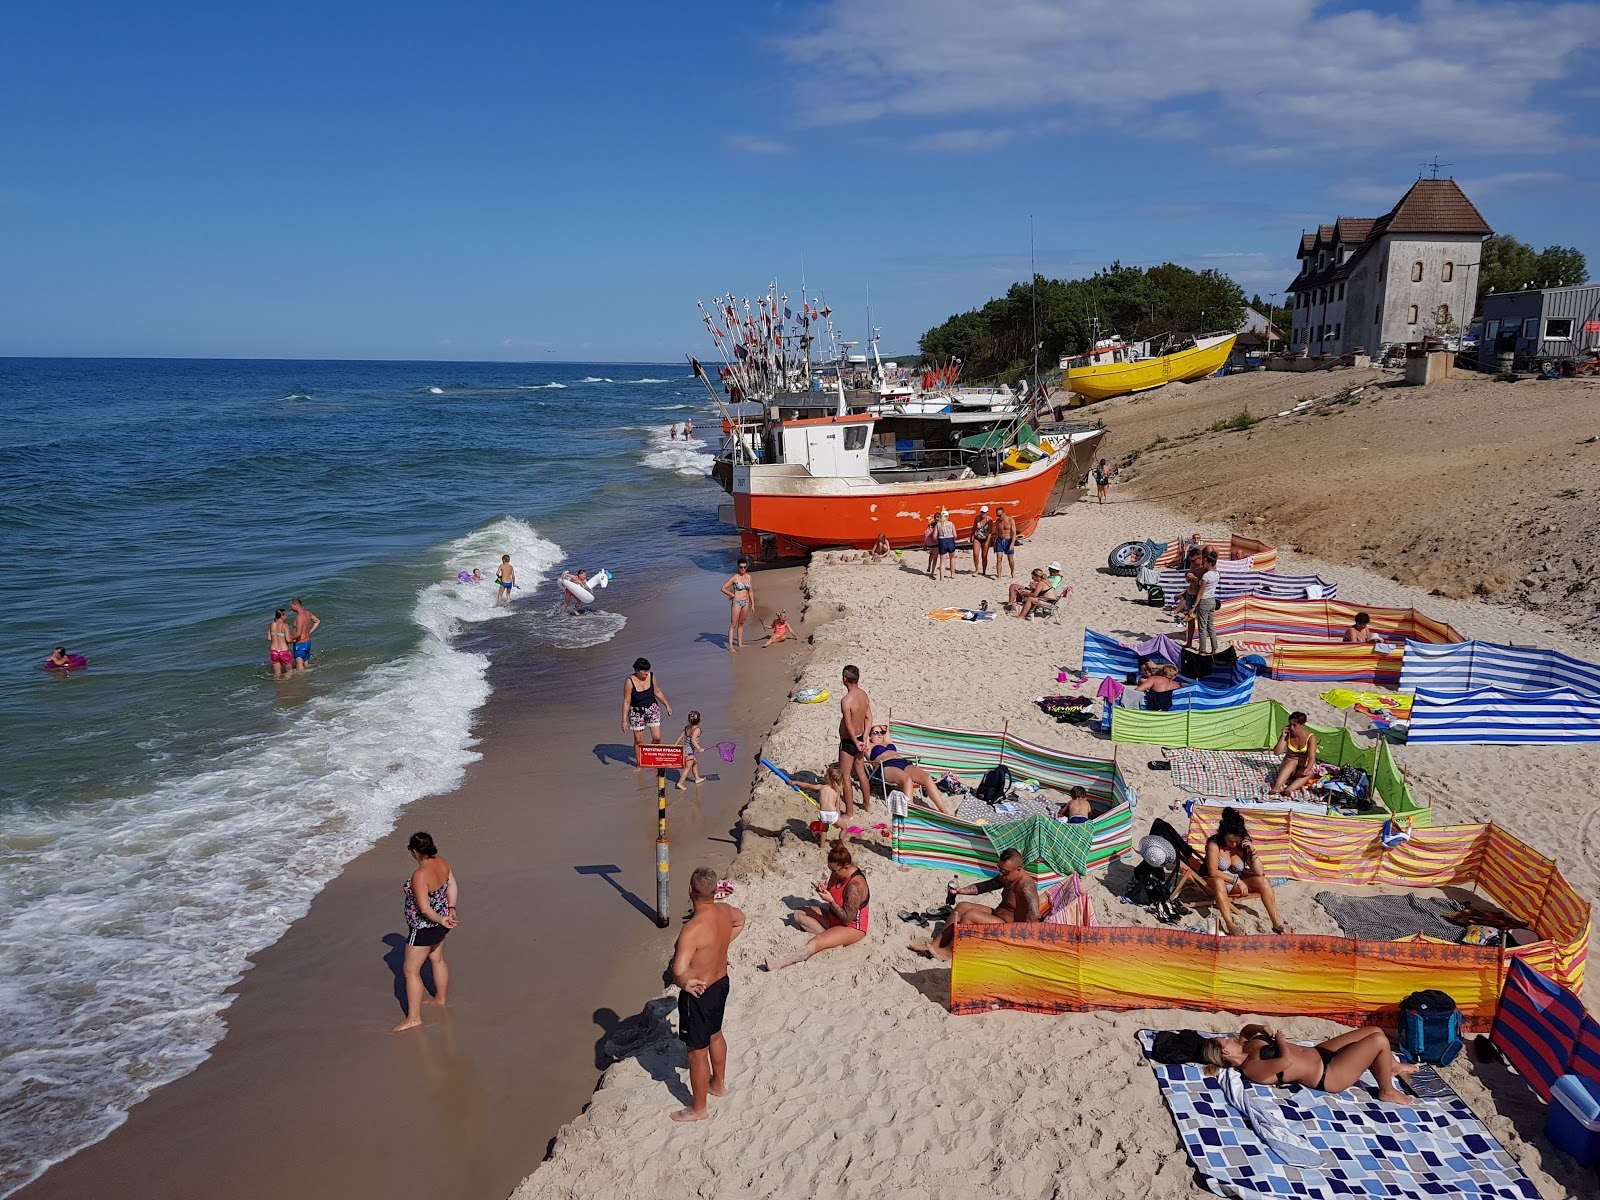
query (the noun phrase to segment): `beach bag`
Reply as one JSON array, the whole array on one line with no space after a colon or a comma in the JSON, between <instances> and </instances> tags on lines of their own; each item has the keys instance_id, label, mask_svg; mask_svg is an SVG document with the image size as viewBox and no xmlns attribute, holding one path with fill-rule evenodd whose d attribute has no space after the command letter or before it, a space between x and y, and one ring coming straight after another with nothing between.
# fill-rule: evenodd
<instances>
[{"instance_id":1,"label":"beach bag","mask_svg":"<svg viewBox=\"0 0 1600 1200\"><path fill-rule=\"evenodd\" d=\"M997 804L1006 796L1011 784L1011 773L1002 763L986 771L974 792L977 799L989 805Z\"/></svg>"},{"instance_id":2,"label":"beach bag","mask_svg":"<svg viewBox=\"0 0 1600 1200\"><path fill-rule=\"evenodd\" d=\"M1166 596L1164 591L1159 585L1152 585L1147 588L1146 597L1147 605L1154 608L1165 608Z\"/></svg>"},{"instance_id":3,"label":"beach bag","mask_svg":"<svg viewBox=\"0 0 1600 1200\"><path fill-rule=\"evenodd\" d=\"M1460 1034L1461 1018L1455 1000L1443 991L1430 989L1412 993L1401 1001L1399 1007L1399 1044L1408 1061L1448 1065L1460 1055L1464 1047Z\"/></svg>"},{"instance_id":4,"label":"beach bag","mask_svg":"<svg viewBox=\"0 0 1600 1200\"><path fill-rule=\"evenodd\" d=\"M1169 1065L1184 1064L1194 1064L1203 1062L1203 1047L1208 1039L1195 1030L1161 1030L1155 1032L1152 1041L1151 1056L1156 1062Z\"/></svg>"},{"instance_id":5,"label":"beach bag","mask_svg":"<svg viewBox=\"0 0 1600 1200\"><path fill-rule=\"evenodd\" d=\"M1136 905L1150 907L1166 903L1174 894L1179 873L1175 867L1170 870L1153 866L1144 862L1139 862L1134 867L1126 895L1127 900Z\"/></svg>"}]
</instances>

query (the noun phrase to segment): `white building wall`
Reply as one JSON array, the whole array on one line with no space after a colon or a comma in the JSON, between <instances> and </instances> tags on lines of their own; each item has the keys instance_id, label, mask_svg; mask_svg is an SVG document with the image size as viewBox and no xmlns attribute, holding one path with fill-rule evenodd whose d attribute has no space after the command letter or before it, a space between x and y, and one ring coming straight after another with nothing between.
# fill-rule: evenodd
<instances>
[{"instance_id":1,"label":"white building wall","mask_svg":"<svg viewBox=\"0 0 1600 1200\"><path fill-rule=\"evenodd\" d=\"M1384 294L1382 322L1377 339L1378 345L1418 341L1434 323L1434 316L1441 305L1448 305L1451 321L1464 330L1474 313L1481 260L1482 238L1476 235L1437 235L1427 240L1405 235L1382 237L1380 245L1368 251L1369 256L1380 253L1388 268L1383 280ZM1443 279L1444 264L1452 263L1452 277L1448 282ZM1421 263L1421 280L1413 279L1417 263ZM1377 345L1367 347L1376 354Z\"/></svg>"}]
</instances>

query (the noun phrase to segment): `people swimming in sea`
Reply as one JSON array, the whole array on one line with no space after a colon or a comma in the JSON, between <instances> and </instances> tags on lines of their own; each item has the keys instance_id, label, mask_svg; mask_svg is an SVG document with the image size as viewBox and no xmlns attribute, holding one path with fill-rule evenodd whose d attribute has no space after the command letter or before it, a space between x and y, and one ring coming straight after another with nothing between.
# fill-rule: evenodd
<instances>
[{"instance_id":1,"label":"people swimming in sea","mask_svg":"<svg viewBox=\"0 0 1600 1200\"><path fill-rule=\"evenodd\" d=\"M63 646L56 646L44 665L47 669L69 671L85 665L88 661L81 656L69 654Z\"/></svg>"},{"instance_id":2,"label":"people swimming in sea","mask_svg":"<svg viewBox=\"0 0 1600 1200\"><path fill-rule=\"evenodd\" d=\"M508 605L511 597L512 590L515 586L515 570L511 563L510 554L504 554L496 573L495 581L498 587L495 603L496 607Z\"/></svg>"},{"instance_id":3,"label":"people swimming in sea","mask_svg":"<svg viewBox=\"0 0 1600 1200\"><path fill-rule=\"evenodd\" d=\"M798 636L787 621L786 613L780 612L776 617L769 630L769 637L763 648L769 648L774 645L785 640L792 640L799 641Z\"/></svg>"},{"instance_id":4,"label":"people swimming in sea","mask_svg":"<svg viewBox=\"0 0 1600 1200\"><path fill-rule=\"evenodd\" d=\"M745 625L754 608L753 580L749 573L749 559L741 557L738 561L736 573L725 582L721 590L730 600L730 622L728 634L728 650L731 654L743 646L743 633Z\"/></svg>"},{"instance_id":5,"label":"people swimming in sea","mask_svg":"<svg viewBox=\"0 0 1600 1200\"><path fill-rule=\"evenodd\" d=\"M670 441L678 441L678 428L675 422L670 428L669 437Z\"/></svg>"},{"instance_id":6,"label":"people swimming in sea","mask_svg":"<svg viewBox=\"0 0 1600 1200\"><path fill-rule=\"evenodd\" d=\"M1316 781L1317 755L1317 739L1315 733L1306 727L1307 713L1297 711L1291 714L1274 747L1274 752L1284 756L1270 791L1275 795L1287 795L1311 786Z\"/></svg>"},{"instance_id":7,"label":"people swimming in sea","mask_svg":"<svg viewBox=\"0 0 1600 1200\"><path fill-rule=\"evenodd\" d=\"M676 790L685 790L687 783L691 778L697 784L705 782L698 765L698 755L703 752L700 737L701 714L697 711L690 711L687 716L686 724L680 737L674 744L682 746L684 750L684 765L676 785Z\"/></svg>"},{"instance_id":8,"label":"people swimming in sea","mask_svg":"<svg viewBox=\"0 0 1600 1200\"><path fill-rule=\"evenodd\" d=\"M308 669L311 656L311 638L320 626L320 619L304 606L300 598L296 597L291 600L289 608L295 615L292 638L292 665L295 670L303 671Z\"/></svg>"},{"instance_id":9,"label":"people swimming in sea","mask_svg":"<svg viewBox=\"0 0 1600 1200\"><path fill-rule=\"evenodd\" d=\"M1234 1068L1254 1083L1273 1085L1300 1084L1330 1094L1351 1089L1369 1069L1378 1083L1378 1100L1409 1106L1413 1101L1395 1086L1395 1078L1410 1078L1419 1064L1398 1062L1384 1032L1376 1028L1364 1028L1346 1032L1309 1047L1294 1043L1281 1032L1259 1024L1246 1025L1237 1037L1214 1037L1202 1045L1201 1054L1210 1069Z\"/></svg>"},{"instance_id":10,"label":"people swimming in sea","mask_svg":"<svg viewBox=\"0 0 1600 1200\"><path fill-rule=\"evenodd\" d=\"M293 664L290 644L291 630L286 618L286 609L278 608L268 627L269 647L269 660L273 677L277 679L287 677L293 669Z\"/></svg>"},{"instance_id":11,"label":"people swimming in sea","mask_svg":"<svg viewBox=\"0 0 1600 1200\"><path fill-rule=\"evenodd\" d=\"M481 568L474 568L471 573L470 581L473 583L481 583L483 578Z\"/></svg>"},{"instance_id":12,"label":"people swimming in sea","mask_svg":"<svg viewBox=\"0 0 1600 1200\"><path fill-rule=\"evenodd\" d=\"M691 438L693 431L692 419L687 418L683 424L682 435L682 439L686 441Z\"/></svg>"},{"instance_id":13,"label":"people swimming in sea","mask_svg":"<svg viewBox=\"0 0 1600 1200\"><path fill-rule=\"evenodd\" d=\"M566 615L570 604L572 615L581 615L580 599L564 586L561 586L562 603L559 615ZM592 592L589 587L587 571L581 568L575 572L563 572L560 578L562 584L569 582Z\"/></svg>"}]
</instances>

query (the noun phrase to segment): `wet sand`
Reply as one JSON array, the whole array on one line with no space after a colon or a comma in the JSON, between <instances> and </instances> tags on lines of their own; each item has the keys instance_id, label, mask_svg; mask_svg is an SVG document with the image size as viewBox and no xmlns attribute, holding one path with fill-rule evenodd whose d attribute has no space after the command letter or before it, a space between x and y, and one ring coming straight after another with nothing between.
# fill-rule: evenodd
<instances>
[{"instance_id":1,"label":"wet sand","mask_svg":"<svg viewBox=\"0 0 1600 1200\"><path fill-rule=\"evenodd\" d=\"M120 1200L375 1196L403 1192L437 1199L505 1197L539 1163L556 1131L589 1101L602 1066L597 1046L613 1028L656 993L687 899L688 873L703 861L725 870L735 854L732 826L750 794L754 755L808 651L804 643L724 654L727 605L717 594L723 575L689 569L606 645L535 660L496 659L491 697L477 724L482 755L457 791L413 804L392 833L346 867L281 941L256 956L226 1015L229 1033L199 1070L153 1093L105 1140L56 1165L17 1195L25 1200L114 1196ZM690 708L703 713L706 785L668 792L674 922L664 931L654 925L655 776L631 768L631 738L620 729L622 679L640 654L652 659L676 715L663 723L663 740L675 739ZM426 1008L423 1028L399 1035L402 882L412 868L403 843L417 828L430 830L461 881L461 924L446 944L453 979L449 1010ZM759 574L760 615L801 613L798 569ZM724 765L713 747L722 739L738 742L737 761Z\"/></svg>"}]
</instances>

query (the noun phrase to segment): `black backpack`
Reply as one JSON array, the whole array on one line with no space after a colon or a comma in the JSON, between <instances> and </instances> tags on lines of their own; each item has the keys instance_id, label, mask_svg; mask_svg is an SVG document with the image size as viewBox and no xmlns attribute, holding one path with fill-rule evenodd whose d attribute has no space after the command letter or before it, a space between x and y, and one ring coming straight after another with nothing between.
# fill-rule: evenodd
<instances>
[{"instance_id":1,"label":"black backpack","mask_svg":"<svg viewBox=\"0 0 1600 1200\"><path fill-rule=\"evenodd\" d=\"M1461 1017L1455 1000L1443 991L1430 989L1412 993L1399 1003L1399 1044L1410 1061L1449 1065L1459 1056L1465 1046L1460 1036Z\"/></svg>"},{"instance_id":2,"label":"black backpack","mask_svg":"<svg viewBox=\"0 0 1600 1200\"><path fill-rule=\"evenodd\" d=\"M1146 591L1146 602L1148 606L1155 608L1165 608L1166 596L1164 590L1158 585L1150 585Z\"/></svg>"},{"instance_id":3,"label":"black backpack","mask_svg":"<svg viewBox=\"0 0 1600 1200\"><path fill-rule=\"evenodd\" d=\"M1161 1030L1154 1033L1151 1055L1155 1062L1166 1064L1193 1064L1203 1062L1203 1048L1207 1039L1195 1030Z\"/></svg>"},{"instance_id":4,"label":"black backpack","mask_svg":"<svg viewBox=\"0 0 1600 1200\"><path fill-rule=\"evenodd\" d=\"M1142 861L1134 866L1126 897L1133 904L1149 907L1166 903L1175 894L1179 873L1175 868L1169 869L1154 867Z\"/></svg>"},{"instance_id":5,"label":"black backpack","mask_svg":"<svg viewBox=\"0 0 1600 1200\"><path fill-rule=\"evenodd\" d=\"M974 792L975 796L984 803L992 805L999 803L1004 797L1009 789L1011 781L1011 773L1002 763L985 772Z\"/></svg>"}]
</instances>

